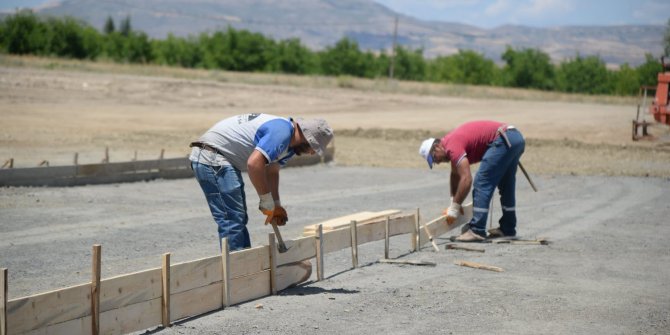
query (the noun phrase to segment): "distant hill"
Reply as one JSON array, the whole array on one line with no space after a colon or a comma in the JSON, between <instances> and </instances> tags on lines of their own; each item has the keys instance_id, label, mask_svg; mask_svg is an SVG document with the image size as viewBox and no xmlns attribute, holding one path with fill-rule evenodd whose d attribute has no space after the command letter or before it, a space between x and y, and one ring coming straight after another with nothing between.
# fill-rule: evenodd
<instances>
[{"instance_id":1,"label":"distant hill","mask_svg":"<svg viewBox=\"0 0 670 335\"><path fill-rule=\"evenodd\" d=\"M228 26L258 32L276 39L298 38L307 46L316 50L332 45L345 35L357 41L362 49L377 50L388 49L392 47L394 19L399 18L397 43L407 47L424 49L424 55L428 57L453 54L460 49L474 50L497 62L501 62L500 57L506 46L540 49L549 54L556 63L579 54L583 56L598 55L611 66L626 63L636 66L645 61L646 52L658 58L662 52L662 44L665 27L660 25L579 27L571 26L542 29L520 26L504 26L491 29L484 29L469 25L421 20L399 14L371 0L145 0L141 1L125 0L69 0L54 3L36 10L41 14L58 16L69 15L82 19L101 30L108 15L112 16L117 24L129 14L133 29L143 31L155 38L165 38L169 32L177 36L197 35L202 32L224 29Z\"/></svg>"}]
</instances>

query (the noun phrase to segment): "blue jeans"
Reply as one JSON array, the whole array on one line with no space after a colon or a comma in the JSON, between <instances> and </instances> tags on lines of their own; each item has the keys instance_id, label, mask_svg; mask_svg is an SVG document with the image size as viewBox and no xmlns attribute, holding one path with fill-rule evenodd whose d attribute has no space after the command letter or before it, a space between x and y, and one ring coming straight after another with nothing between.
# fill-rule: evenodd
<instances>
[{"instance_id":1,"label":"blue jeans","mask_svg":"<svg viewBox=\"0 0 670 335\"><path fill-rule=\"evenodd\" d=\"M497 185L500 195L500 200L503 214L499 222L502 232L506 235L512 236L516 235L515 190L516 175L518 162L525 148L525 142L520 132L515 129L509 129L506 133L512 147L508 147L503 138L499 136L492 142L483 157L473 183L473 217L470 223L470 229L482 236L486 236L486 224L491 198Z\"/></svg>"},{"instance_id":2,"label":"blue jeans","mask_svg":"<svg viewBox=\"0 0 670 335\"><path fill-rule=\"evenodd\" d=\"M211 166L195 162L191 162L192 169L204 193L214 220L218 227L219 243L221 243L221 239L228 237L229 249L232 251L251 247L249 232L246 226L248 220L244 188L244 182L240 171L234 167L230 166Z\"/></svg>"}]
</instances>

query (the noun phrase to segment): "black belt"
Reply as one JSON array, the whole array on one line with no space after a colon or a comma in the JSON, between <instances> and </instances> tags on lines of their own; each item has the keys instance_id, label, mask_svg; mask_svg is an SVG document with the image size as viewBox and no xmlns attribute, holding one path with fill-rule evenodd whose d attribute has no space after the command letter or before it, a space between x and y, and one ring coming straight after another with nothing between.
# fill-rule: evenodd
<instances>
[{"instance_id":1,"label":"black belt","mask_svg":"<svg viewBox=\"0 0 670 335\"><path fill-rule=\"evenodd\" d=\"M201 149L210 151L218 154L222 156L224 156L224 155L220 150L209 145L201 142L193 142L188 146L193 147L197 147Z\"/></svg>"}]
</instances>

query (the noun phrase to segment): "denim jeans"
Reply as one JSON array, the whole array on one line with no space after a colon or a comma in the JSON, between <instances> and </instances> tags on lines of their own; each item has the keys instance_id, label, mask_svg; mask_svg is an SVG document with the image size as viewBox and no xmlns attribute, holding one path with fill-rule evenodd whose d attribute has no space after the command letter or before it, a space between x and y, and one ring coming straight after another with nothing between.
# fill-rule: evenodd
<instances>
[{"instance_id":1,"label":"denim jeans","mask_svg":"<svg viewBox=\"0 0 670 335\"><path fill-rule=\"evenodd\" d=\"M240 171L232 166L211 166L195 162L191 162L194 173L204 193L214 220L218 227L219 241L221 244L221 239L228 237L229 249L232 251L251 247L249 232L246 226L248 219L244 188L244 182Z\"/></svg>"},{"instance_id":2,"label":"denim jeans","mask_svg":"<svg viewBox=\"0 0 670 335\"><path fill-rule=\"evenodd\" d=\"M501 206L503 214L499 222L502 231L505 235L516 236L515 187L517 167L520 158L525 148L525 142L521 133L514 129L509 129L506 133L512 147L507 146L503 137L499 136L492 142L483 157L473 183L473 217L470 223L470 229L482 236L486 236L486 224L491 199L496 186L499 190Z\"/></svg>"}]
</instances>

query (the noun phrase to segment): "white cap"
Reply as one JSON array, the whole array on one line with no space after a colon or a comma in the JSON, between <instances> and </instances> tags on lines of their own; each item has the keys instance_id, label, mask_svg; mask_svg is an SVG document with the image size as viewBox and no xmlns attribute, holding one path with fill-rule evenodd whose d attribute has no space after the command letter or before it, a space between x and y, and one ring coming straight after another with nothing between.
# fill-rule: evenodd
<instances>
[{"instance_id":1,"label":"white cap","mask_svg":"<svg viewBox=\"0 0 670 335\"><path fill-rule=\"evenodd\" d=\"M430 168L432 169L433 162L433 158L431 150L435 141L435 138L429 138L422 142L421 147L420 145L419 153L427 162Z\"/></svg>"}]
</instances>

